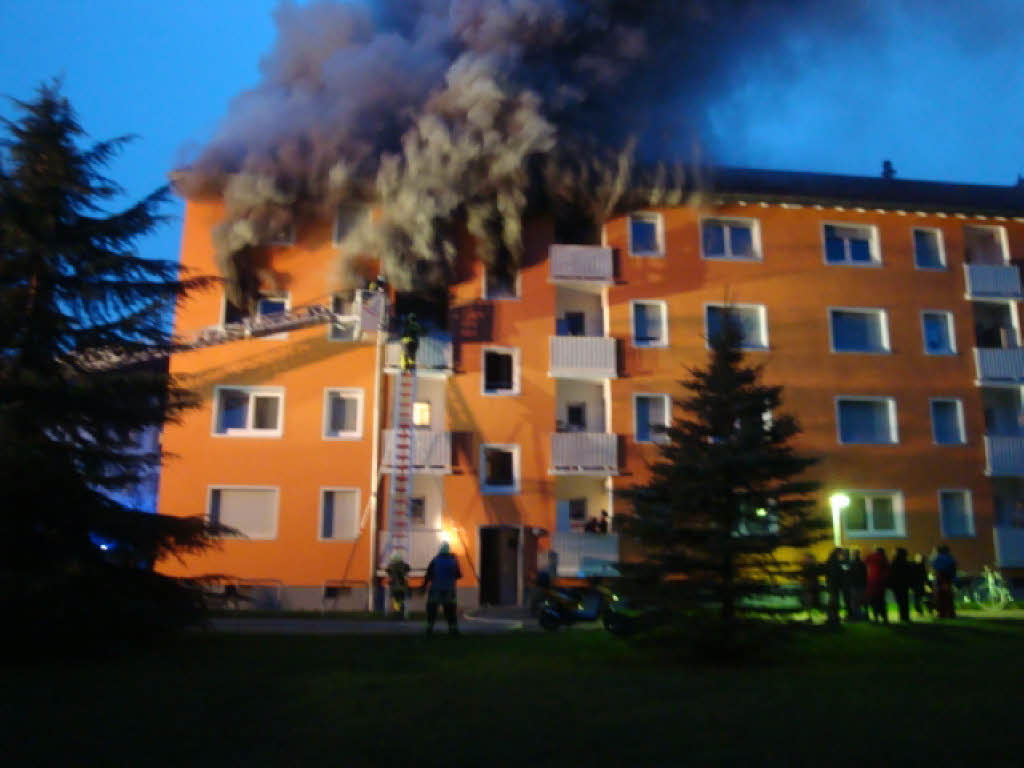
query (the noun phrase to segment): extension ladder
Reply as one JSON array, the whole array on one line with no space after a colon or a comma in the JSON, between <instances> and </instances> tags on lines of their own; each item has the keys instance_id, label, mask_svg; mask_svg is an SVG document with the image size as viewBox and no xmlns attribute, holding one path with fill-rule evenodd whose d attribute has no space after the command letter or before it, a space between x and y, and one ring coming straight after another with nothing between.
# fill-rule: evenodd
<instances>
[{"instance_id":1,"label":"extension ladder","mask_svg":"<svg viewBox=\"0 0 1024 768\"><path fill-rule=\"evenodd\" d=\"M406 563L410 562L410 517L412 484L415 449L415 432L413 422L413 411L416 394L416 369L413 365L408 371L403 367L397 378L395 393L393 442L393 467L390 486L388 513L389 542L387 560L398 554Z\"/></svg>"}]
</instances>

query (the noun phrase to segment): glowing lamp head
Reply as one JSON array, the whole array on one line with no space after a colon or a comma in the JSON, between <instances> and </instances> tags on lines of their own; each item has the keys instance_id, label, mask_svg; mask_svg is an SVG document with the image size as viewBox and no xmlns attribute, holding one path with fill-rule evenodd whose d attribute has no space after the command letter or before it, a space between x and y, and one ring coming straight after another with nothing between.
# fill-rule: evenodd
<instances>
[{"instance_id":1,"label":"glowing lamp head","mask_svg":"<svg viewBox=\"0 0 1024 768\"><path fill-rule=\"evenodd\" d=\"M850 500L849 496L841 492L830 495L830 505L833 510L843 510L850 506Z\"/></svg>"}]
</instances>

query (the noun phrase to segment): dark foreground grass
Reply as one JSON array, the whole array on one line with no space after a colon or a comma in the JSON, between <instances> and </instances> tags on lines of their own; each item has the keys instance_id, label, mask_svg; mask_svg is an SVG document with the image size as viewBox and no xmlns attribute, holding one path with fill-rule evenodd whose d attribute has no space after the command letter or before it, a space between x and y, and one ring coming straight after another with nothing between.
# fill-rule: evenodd
<instances>
[{"instance_id":1,"label":"dark foreground grass","mask_svg":"<svg viewBox=\"0 0 1024 768\"><path fill-rule=\"evenodd\" d=\"M1024 760L1024 740L1020 720L1024 621L962 620L946 625L799 630L769 658L741 665L713 666L669 659L662 650L637 649L601 631L461 637L318 637L191 636L171 645L118 660L5 666L0 704L0 764L7 766L233 766L474 765L916 765L1020 766Z\"/></svg>"}]
</instances>

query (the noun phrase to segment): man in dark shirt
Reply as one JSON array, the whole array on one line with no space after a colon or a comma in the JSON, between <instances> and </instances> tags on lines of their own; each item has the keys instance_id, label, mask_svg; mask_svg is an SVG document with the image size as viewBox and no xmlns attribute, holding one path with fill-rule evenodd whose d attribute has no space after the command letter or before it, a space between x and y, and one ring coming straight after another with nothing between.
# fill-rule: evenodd
<instances>
[{"instance_id":1,"label":"man in dark shirt","mask_svg":"<svg viewBox=\"0 0 1024 768\"><path fill-rule=\"evenodd\" d=\"M462 575L457 559L451 552L448 542L443 542L438 553L429 563L424 580L424 588L427 592L427 634L431 634L436 620L438 605L442 605L450 634L458 634L456 606L456 582Z\"/></svg>"}]
</instances>

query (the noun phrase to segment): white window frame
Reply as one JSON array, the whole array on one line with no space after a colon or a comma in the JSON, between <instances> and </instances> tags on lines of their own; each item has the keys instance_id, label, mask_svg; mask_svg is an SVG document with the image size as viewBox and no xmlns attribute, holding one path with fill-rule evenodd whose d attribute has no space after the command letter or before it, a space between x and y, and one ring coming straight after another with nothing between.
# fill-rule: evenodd
<instances>
[{"instance_id":1,"label":"white window frame","mask_svg":"<svg viewBox=\"0 0 1024 768\"><path fill-rule=\"evenodd\" d=\"M897 489L848 489L843 492L850 495L870 497L887 496L892 499L894 529L882 531L873 528L873 513L866 501L866 517L872 527L865 529L851 529L848 525L848 519L844 511L842 518L843 534L851 538L864 539L905 538L907 534L905 502L903 492Z\"/></svg>"},{"instance_id":2,"label":"white window frame","mask_svg":"<svg viewBox=\"0 0 1024 768\"><path fill-rule=\"evenodd\" d=\"M969 229L984 229L996 231L1002 254L1002 265L1008 265L1010 262L1010 256L1008 240L1006 229L1003 225L999 225L965 224L963 228L964 256L966 263L966 231Z\"/></svg>"},{"instance_id":3,"label":"white window frame","mask_svg":"<svg viewBox=\"0 0 1024 768\"><path fill-rule=\"evenodd\" d=\"M962 402L961 398L943 397L929 398L929 415L931 420L933 444L945 446L965 445L967 441L966 429ZM953 403L956 411L960 439L956 442L950 443L940 443L937 438L936 424L934 414L934 403Z\"/></svg>"},{"instance_id":4,"label":"white window frame","mask_svg":"<svg viewBox=\"0 0 1024 768\"><path fill-rule=\"evenodd\" d=\"M219 490L273 491L274 495L274 530L272 535L255 537L242 534L235 536L222 534L217 538L240 541L265 541L276 540L279 531L280 511L280 488L276 486L227 484L208 484L206 498L205 521L211 522L213 491Z\"/></svg>"},{"instance_id":5,"label":"white window frame","mask_svg":"<svg viewBox=\"0 0 1024 768\"><path fill-rule=\"evenodd\" d=\"M360 538L359 521L361 508L361 491L360 487L344 486L321 486L318 492L317 541L355 541ZM324 498L325 492L355 492L356 529L355 534L352 538L339 536L324 537L323 532ZM335 530L337 517L335 515Z\"/></svg>"},{"instance_id":6,"label":"white window frame","mask_svg":"<svg viewBox=\"0 0 1024 768\"><path fill-rule=\"evenodd\" d=\"M324 389L322 432L322 440L361 440L363 436L364 391L360 388L330 387ZM357 404L356 419L356 429L351 432L347 432L336 435L329 434L331 410L331 397L335 394L354 398Z\"/></svg>"},{"instance_id":7,"label":"white window frame","mask_svg":"<svg viewBox=\"0 0 1024 768\"><path fill-rule=\"evenodd\" d=\"M482 495L512 495L521 493L521 478L520 445L514 444L482 443L479 450L479 485ZM513 482L511 486L493 486L487 485L486 450L501 450L510 452L512 456L512 462Z\"/></svg>"},{"instance_id":8,"label":"white window frame","mask_svg":"<svg viewBox=\"0 0 1024 768\"><path fill-rule=\"evenodd\" d=\"M934 272L946 270L948 267L944 241L944 233L942 229L931 227L913 227L911 230L911 247L913 252L913 256L915 269ZM917 231L932 233L937 236L938 244L939 266L923 266L918 263L915 236Z\"/></svg>"},{"instance_id":9,"label":"white window frame","mask_svg":"<svg viewBox=\"0 0 1024 768\"><path fill-rule=\"evenodd\" d=\"M355 315L345 315L339 310L345 305L351 306L352 301L347 297L346 292L339 291L331 294L329 300L329 306L332 312L345 317L349 316L356 317ZM354 338L340 335L337 331L338 329L334 322L328 322L326 331L327 335L327 340L331 342L350 342L358 340L358 332ZM334 308L338 305L338 309Z\"/></svg>"},{"instance_id":10,"label":"white window frame","mask_svg":"<svg viewBox=\"0 0 1024 768\"><path fill-rule=\"evenodd\" d=\"M934 309L923 309L920 313L920 325L922 333L922 346L924 354L929 356L942 357L954 356L958 354L958 349L956 341L956 335L955 320L953 312L948 310ZM949 351L937 352L933 352L929 351L927 345L926 316L940 314L945 316L947 324L947 330L951 348Z\"/></svg>"},{"instance_id":11,"label":"white window frame","mask_svg":"<svg viewBox=\"0 0 1024 768\"><path fill-rule=\"evenodd\" d=\"M415 429L424 430L431 430L433 425L432 416L433 418L433 402L429 399L425 400L415 400L413 404L412 419L412 424ZM418 423L417 418L425 412L427 418L425 423Z\"/></svg>"},{"instance_id":12,"label":"white window frame","mask_svg":"<svg viewBox=\"0 0 1024 768\"><path fill-rule=\"evenodd\" d=\"M828 323L830 351L835 354L891 354L892 350L890 337L888 311L882 308L838 306L834 307L830 306L827 311L828 315ZM877 350L862 350L836 349L833 322L833 312L869 314L874 314L881 317L883 349Z\"/></svg>"},{"instance_id":13,"label":"white window frame","mask_svg":"<svg viewBox=\"0 0 1024 768\"><path fill-rule=\"evenodd\" d=\"M646 299L638 300L630 300L630 325L632 346L635 348L665 348L669 346L668 329L668 312L666 300ZM637 340L635 335L636 327L635 323L636 315L636 307L638 304L659 306L661 310L661 330L660 335L661 341L655 342L644 342Z\"/></svg>"},{"instance_id":14,"label":"white window frame","mask_svg":"<svg viewBox=\"0 0 1024 768\"><path fill-rule=\"evenodd\" d=\"M285 388L278 386L251 386L215 385L214 390L212 413L211 436L221 438L280 438L283 434L285 411ZM249 396L249 405L247 409L247 426L243 428L233 428L225 432L218 432L218 426L221 403L221 393L226 390L232 390L246 392ZM278 412L278 425L276 429L255 429L251 427L255 411L253 400L257 396L277 396L279 401Z\"/></svg>"},{"instance_id":15,"label":"white window frame","mask_svg":"<svg viewBox=\"0 0 1024 768\"><path fill-rule=\"evenodd\" d=\"M668 438L665 434L656 432L652 428L650 440L639 440L638 435L637 402L639 398L662 398L664 405L664 411L666 422L663 426L667 427L671 425L672 421L671 400L669 395L665 393L645 392L637 392L632 394L633 442L637 444L642 445L658 445L665 444Z\"/></svg>"},{"instance_id":16,"label":"white window frame","mask_svg":"<svg viewBox=\"0 0 1024 768\"><path fill-rule=\"evenodd\" d=\"M763 260L763 253L759 219L751 218L727 216L705 216L700 219L699 226L700 247L702 259L716 261L727 261L758 262ZM708 255L705 250L703 231L706 223L719 223L727 226L738 225L748 225L751 231L751 239L754 256L733 255L729 246L728 237L725 238L726 254L721 256L715 255Z\"/></svg>"},{"instance_id":17,"label":"white window frame","mask_svg":"<svg viewBox=\"0 0 1024 768\"><path fill-rule=\"evenodd\" d=\"M879 267L883 264L877 225L867 223L843 221L822 221L821 226L821 243L823 263L827 266ZM869 247L871 258L870 262L854 262L849 257L849 247L844 248L846 258L840 262L828 261L826 228L830 226L846 228L864 228L870 230Z\"/></svg>"},{"instance_id":18,"label":"white window frame","mask_svg":"<svg viewBox=\"0 0 1024 768\"><path fill-rule=\"evenodd\" d=\"M287 291L273 292L275 291L261 291L256 304L256 311L254 319L257 321L264 316L260 309L260 304L264 299L274 301L283 301L285 306L285 312L291 311L291 293ZM276 340L287 339L290 334L287 331L279 333L257 337L262 340Z\"/></svg>"},{"instance_id":19,"label":"white window frame","mask_svg":"<svg viewBox=\"0 0 1024 768\"><path fill-rule=\"evenodd\" d=\"M630 214L627 218L627 227L628 249L630 256L641 258L663 258L665 254L664 223L662 214L648 211L637 211ZM654 222L656 230L657 246L657 251L645 251L637 252L634 248L633 241L632 224L634 219Z\"/></svg>"},{"instance_id":20,"label":"white window frame","mask_svg":"<svg viewBox=\"0 0 1024 768\"><path fill-rule=\"evenodd\" d=\"M885 445L895 445L899 443L899 434L897 414L896 398L892 396L842 395L836 395L834 403L834 408L836 427L836 434L838 445L870 445L874 446ZM888 442L877 443L843 442L842 435L841 413L840 404L845 401L874 402L883 402L887 404L890 438Z\"/></svg>"},{"instance_id":21,"label":"white window frame","mask_svg":"<svg viewBox=\"0 0 1024 768\"><path fill-rule=\"evenodd\" d=\"M481 347L481 394L488 397L507 396L515 396L521 394L521 382L520 349L516 347L511 347L489 345ZM512 358L512 388L507 390L487 390L486 354L492 352L503 354L510 354Z\"/></svg>"},{"instance_id":22,"label":"white window frame","mask_svg":"<svg viewBox=\"0 0 1024 768\"><path fill-rule=\"evenodd\" d=\"M704 307L704 321L705 343L706 349L711 349L709 315L709 308L740 310L757 310L759 319L760 327L763 338L763 345L751 345L747 343L742 343L740 348L746 351L768 351L770 347L766 306L762 304L757 304L743 303L745 304L714 302L705 302Z\"/></svg>"},{"instance_id":23,"label":"white window frame","mask_svg":"<svg viewBox=\"0 0 1024 768\"><path fill-rule=\"evenodd\" d=\"M483 271L481 294L485 300L500 301L519 301L522 297L522 278L521 269L516 268L513 281L514 291L514 295L502 295L492 296L488 291L488 278L489 270L485 267Z\"/></svg>"},{"instance_id":24,"label":"white window frame","mask_svg":"<svg viewBox=\"0 0 1024 768\"><path fill-rule=\"evenodd\" d=\"M973 500L973 495L969 489L965 488L940 488L937 492L937 505L941 535L945 538L964 539L973 538L977 535L974 517ZM965 499L965 508L967 516L968 528L969 532L965 534L955 534L946 530L944 523L942 500L942 493L959 493L963 495Z\"/></svg>"}]
</instances>

